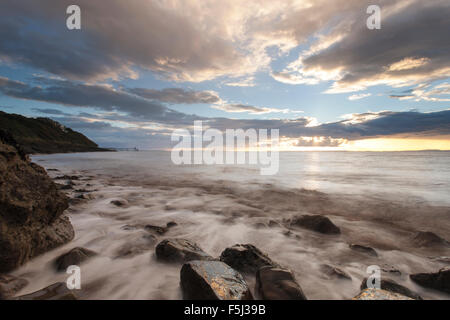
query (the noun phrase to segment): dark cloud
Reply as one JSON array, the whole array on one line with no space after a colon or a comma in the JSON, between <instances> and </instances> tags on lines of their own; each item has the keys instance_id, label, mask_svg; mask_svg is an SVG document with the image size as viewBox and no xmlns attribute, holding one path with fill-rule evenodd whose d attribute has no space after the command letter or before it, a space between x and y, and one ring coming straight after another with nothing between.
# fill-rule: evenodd
<instances>
[{"instance_id":1,"label":"dark cloud","mask_svg":"<svg viewBox=\"0 0 450 320\"><path fill-rule=\"evenodd\" d=\"M147 99L160 101L172 104L210 104L219 102L221 100L217 93L210 91L203 91L187 90L180 88L167 88L160 90L141 88L131 88L126 90L127 91Z\"/></svg>"}]
</instances>

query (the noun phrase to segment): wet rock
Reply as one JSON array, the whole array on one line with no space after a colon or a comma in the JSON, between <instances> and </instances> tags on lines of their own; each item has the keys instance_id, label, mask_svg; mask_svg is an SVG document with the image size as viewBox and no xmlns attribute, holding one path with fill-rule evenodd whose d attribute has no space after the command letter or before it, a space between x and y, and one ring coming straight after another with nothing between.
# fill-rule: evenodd
<instances>
[{"instance_id":1,"label":"wet rock","mask_svg":"<svg viewBox=\"0 0 450 320\"><path fill-rule=\"evenodd\" d=\"M116 199L118 200L114 200L110 201L110 203L118 207L123 207L128 206L128 201L127 201L123 199Z\"/></svg>"},{"instance_id":2,"label":"wet rock","mask_svg":"<svg viewBox=\"0 0 450 320\"><path fill-rule=\"evenodd\" d=\"M280 266L269 258L269 257L254 246L250 244L237 244L229 248L226 248L222 253L220 257L220 261L224 262L236 270L248 273L254 273L258 271L261 267L268 266L276 267Z\"/></svg>"},{"instance_id":3,"label":"wet rock","mask_svg":"<svg viewBox=\"0 0 450 320\"><path fill-rule=\"evenodd\" d=\"M13 296L27 285L28 285L28 281L25 279L19 278L11 275L1 274L0 275L0 300L7 299Z\"/></svg>"},{"instance_id":4,"label":"wet rock","mask_svg":"<svg viewBox=\"0 0 450 320\"><path fill-rule=\"evenodd\" d=\"M410 276L411 280L424 287L434 289L448 293L450 293L450 268L447 267L442 269L435 273L425 273L411 274Z\"/></svg>"},{"instance_id":5,"label":"wet rock","mask_svg":"<svg viewBox=\"0 0 450 320\"><path fill-rule=\"evenodd\" d=\"M61 175L63 176L58 176L53 179L57 180L79 180L80 176L70 175Z\"/></svg>"},{"instance_id":6,"label":"wet rock","mask_svg":"<svg viewBox=\"0 0 450 320\"><path fill-rule=\"evenodd\" d=\"M365 254L376 257L378 257L378 255L376 251L372 248L370 247L357 244L349 244L349 248L352 250Z\"/></svg>"},{"instance_id":7,"label":"wet rock","mask_svg":"<svg viewBox=\"0 0 450 320\"><path fill-rule=\"evenodd\" d=\"M339 268L326 264L324 264L320 266L320 270L327 276L330 278L336 278L340 279L351 280L352 279L350 275L349 275L345 272Z\"/></svg>"},{"instance_id":8,"label":"wet rock","mask_svg":"<svg viewBox=\"0 0 450 320\"><path fill-rule=\"evenodd\" d=\"M153 231L160 235L161 235L165 234L168 230L168 228L166 227L157 226L153 225L147 225L143 228L148 231Z\"/></svg>"},{"instance_id":9,"label":"wet rock","mask_svg":"<svg viewBox=\"0 0 450 320\"><path fill-rule=\"evenodd\" d=\"M353 298L353 300L414 300L406 296L396 293L380 289L372 289L368 288L359 293L356 297Z\"/></svg>"},{"instance_id":10,"label":"wet rock","mask_svg":"<svg viewBox=\"0 0 450 320\"><path fill-rule=\"evenodd\" d=\"M92 257L97 255L97 253L88 249L80 247L75 247L68 252L58 257L54 262L55 266L58 271L65 271L69 266L74 265L78 265Z\"/></svg>"},{"instance_id":11,"label":"wet rock","mask_svg":"<svg viewBox=\"0 0 450 320\"><path fill-rule=\"evenodd\" d=\"M307 300L300 286L297 282L294 275L291 270L275 267L266 266L259 269L256 274L256 286L255 290L262 300Z\"/></svg>"},{"instance_id":12,"label":"wet rock","mask_svg":"<svg viewBox=\"0 0 450 320\"><path fill-rule=\"evenodd\" d=\"M382 271L389 274L397 275L401 275L401 271L395 267L394 266L390 266L385 264L381 268Z\"/></svg>"},{"instance_id":13,"label":"wet rock","mask_svg":"<svg viewBox=\"0 0 450 320\"><path fill-rule=\"evenodd\" d=\"M213 260L215 259L206 253L195 243L185 239L165 239L158 244L155 249L155 253L158 260L168 262L186 262L194 260Z\"/></svg>"},{"instance_id":14,"label":"wet rock","mask_svg":"<svg viewBox=\"0 0 450 320\"><path fill-rule=\"evenodd\" d=\"M183 265L180 274L180 283L184 299L191 300L253 300L252 295L242 275L224 263L219 261L192 261Z\"/></svg>"},{"instance_id":15,"label":"wet rock","mask_svg":"<svg viewBox=\"0 0 450 320\"><path fill-rule=\"evenodd\" d=\"M419 232L417 233L416 233L413 239L413 243L417 246L422 247L445 246L450 246L450 243L444 239L432 232Z\"/></svg>"},{"instance_id":16,"label":"wet rock","mask_svg":"<svg viewBox=\"0 0 450 320\"><path fill-rule=\"evenodd\" d=\"M391 279L382 278L380 281L380 289L382 289L390 292L397 293L410 298L417 300L423 300L421 296L420 295L401 285ZM359 289L363 290L368 288L367 283L368 278L364 278Z\"/></svg>"},{"instance_id":17,"label":"wet rock","mask_svg":"<svg viewBox=\"0 0 450 320\"><path fill-rule=\"evenodd\" d=\"M281 227L281 224L278 222L274 220L270 220L268 224L269 227L272 228L277 227Z\"/></svg>"},{"instance_id":18,"label":"wet rock","mask_svg":"<svg viewBox=\"0 0 450 320\"><path fill-rule=\"evenodd\" d=\"M6 273L16 268L36 256L72 240L74 236L73 228L68 218L62 215L64 210L68 208L68 201L66 196L58 190L55 184L46 173L45 169L29 161L25 155L20 153L14 145L6 143L11 139L5 139L4 134L0 132L0 273Z\"/></svg>"},{"instance_id":19,"label":"wet rock","mask_svg":"<svg viewBox=\"0 0 450 320\"><path fill-rule=\"evenodd\" d=\"M36 292L14 298L17 300L76 300L77 298L73 291L68 289L66 283L60 282L51 285Z\"/></svg>"},{"instance_id":20,"label":"wet rock","mask_svg":"<svg viewBox=\"0 0 450 320\"><path fill-rule=\"evenodd\" d=\"M168 228L174 227L178 225L176 222L172 221L171 221L167 223L166 226Z\"/></svg>"},{"instance_id":21,"label":"wet rock","mask_svg":"<svg viewBox=\"0 0 450 320\"><path fill-rule=\"evenodd\" d=\"M127 243L121 247L116 251L116 256L113 258L130 258L147 252L153 248L157 240L155 236L147 234L139 238L137 241L133 242Z\"/></svg>"},{"instance_id":22,"label":"wet rock","mask_svg":"<svg viewBox=\"0 0 450 320\"><path fill-rule=\"evenodd\" d=\"M290 226L297 226L314 231L325 234L340 234L340 228L338 227L327 217L319 215L304 215L295 217L289 221Z\"/></svg>"}]
</instances>

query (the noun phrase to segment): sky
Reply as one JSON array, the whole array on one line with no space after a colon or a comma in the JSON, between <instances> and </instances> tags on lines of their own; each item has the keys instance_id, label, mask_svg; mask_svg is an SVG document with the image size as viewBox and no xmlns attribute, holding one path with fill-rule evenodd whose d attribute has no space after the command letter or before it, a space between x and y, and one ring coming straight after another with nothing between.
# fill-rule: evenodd
<instances>
[{"instance_id":1,"label":"sky","mask_svg":"<svg viewBox=\"0 0 450 320\"><path fill-rule=\"evenodd\" d=\"M89 0L1 0L0 5L0 110L32 117L48 117L83 133L103 147L137 147L141 149L168 148L173 130L192 127L195 120L202 120L205 127L221 129L279 129L285 150L304 150L309 148L388 151L432 149L450 150L450 2L446 0L371 0L244 0L217 1L207 0L126 0L93 1ZM81 30L69 30L66 25L68 5L77 4L81 10ZM381 28L370 30L367 26L369 4L381 7Z\"/></svg>"}]
</instances>

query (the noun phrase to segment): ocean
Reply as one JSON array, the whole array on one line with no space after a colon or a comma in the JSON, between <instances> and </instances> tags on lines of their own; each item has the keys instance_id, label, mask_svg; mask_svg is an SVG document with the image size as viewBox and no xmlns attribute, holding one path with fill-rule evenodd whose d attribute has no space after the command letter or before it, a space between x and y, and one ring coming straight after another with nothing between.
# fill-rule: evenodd
<instances>
[{"instance_id":1,"label":"ocean","mask_svg":"<svg viewBox=\"0 0 450 320\"><path fill-rule=\"evenodd\" d=\"M358 294L362 279L368 276L366 270L369 265L378 265L383 271L382 275L391 278L430 299L449 299L450 296L422 288L409 280L410 273L435 271L447 265L441 258L450 256L449 247L418 247L413 238L418 231L431 231L448 240L450 232L450 152L429 151L415 152L281 152L279 173L271 176L261 176L258 165L173 165L167 151L150 151L146 152L111 152L43 155L33 156L33 160L47 169L58 169L48 173L55 178L63 174L78 175L74 188L67 192L72 201L68 213L77 234L71 243L35 258L14 273L29 279L30 285L21 294L28 293L58 281L65 281L68 275L54 271L52 261L59 255L76 246L82 246L101 254L82 265L82 299L181 299L179 284L180 265L163 264L155 260L153 245L148 243L148 232L142 227L148 224L162 226L172 220L178 224L163 235L154 235L156 243L166 238L184 238L197 242L209 255L218 256L227 247L240 243L254 244L280 264L293 270L308 299L349 299ZM291 218L303 214L319 214L328 216L341 230L341 235L325 235L301 228L288 228L285 223ZM338 267L350 275L352 280L337 279L323 273L323 264ZM371 257L349 249L349 243L373 247L378 253L378 257ZM112 204L113 200L123 200L126 205L119 207ZM254 287L254 278L246 275L247 282Z\"/></svg>"}]
</instances>

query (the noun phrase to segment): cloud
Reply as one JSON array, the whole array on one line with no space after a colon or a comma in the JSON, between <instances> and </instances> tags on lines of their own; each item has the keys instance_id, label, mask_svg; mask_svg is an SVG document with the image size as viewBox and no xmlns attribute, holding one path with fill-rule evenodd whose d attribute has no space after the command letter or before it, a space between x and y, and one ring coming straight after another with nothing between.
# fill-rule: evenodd
<instances>
[{"instance_id":1,"label":"cloud","mask_svg":"<svg viewBox=\"0 0 450 320\"><path fill-rule=\"evenodd\" d=\"M408 90L408 94L402 94L390 95L391 98L395 98L401 100L409 100L413 99L416 101L421 101L444 102L450 102L450 83L445 82L433 86L430 84L422 84L410 90Z\"/></svg>"},{"instance_id":2,"label":"cloud","mask_svg":"<svg viewBox=\"0 0 450 320\"><path fill-rule=\"evenodd\" d=\"M284 70L273 73L273 77L280 81L296 83L314 83L322 81L331 81L333 85L325 92L330 93L352 92L363 90L371 86L384 85L395 87L414 85L448 77L450 76L450 47L447 39L443 35L445 31L450 29L450 2L441 0L423 1L405 0L392 2L380 1L382 19L381 30L369 30L365 24L367 17L363 8L368 6L364 0L359 4L353 3L354 11L346 13L345 8L336 10L335 16L346 15L347 19L342 19L330 24L327 32L330 36L318 36L316 41L307 49L300 53L299 58L288 65Z\"/></svg>"},{"instance_id":3,"label":"cloud","mask_svg":"<svg viewBox=\"0 0 450 320\"><path fill-rule=\"evenodd\" d=\"M367 97L371 96L371 93L366 93L364 94L355 94L348 97L348 100L352 100L350 101L362 99Z\"/></svg>"},{"instance_id":4,"label":"cloud","mask_svg":"<svg viewBox=\"0 0 450 320\"><path fill-rule=\"evenodd\" d=\"M126 90L129 92L137 95L144 98L152 100L174 104L207 104L216 103L222 100L216 92L212 91L201 91L187 90L180 88L167 88L160 90L141 88L133 88Z\"/></svg>"},{"instance_id":5,"label":"cloud","mask_svg":"<svg viewBox=\"0 0 450 320\"><path fill-rule=\"evenodd\" d=\"M242 113L257 114L280 113L286 114L289 113L303 113L303 111L299 111L287 109L279 109L275 108L259 107L250 105L238 104L229 104L224 103L220 104L215 104L211 106L216 109L232 113Z\"/></svg>"}]
</instances>

